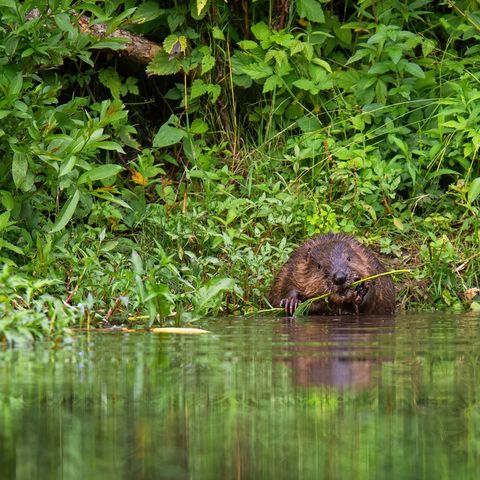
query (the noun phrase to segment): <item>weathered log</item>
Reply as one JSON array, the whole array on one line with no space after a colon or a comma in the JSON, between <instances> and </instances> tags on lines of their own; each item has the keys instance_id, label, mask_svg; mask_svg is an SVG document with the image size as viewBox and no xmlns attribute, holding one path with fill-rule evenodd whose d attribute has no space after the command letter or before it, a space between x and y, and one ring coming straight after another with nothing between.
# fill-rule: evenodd
<instances>
[{"instance_id":1,"label":"weathered log","mask_svg":"<svg viewBox=\"0 0 480 480\"><path fill-rule=\"evenodd\" d=\"M91 24L89 16L72 13L74 20L73 25L77 24L80 30L99 38L120 38L126 40L124 46L119 50L114 50L106 48L104 50L110 50L135 62L143 64L148 64L162 47L156 43L123 29L119 29L111 33L107 34L108 27L105 23ZM41 13L37 8L30 11L26 17L29 20L40 17Z\"/></svg>"}]
</instances>

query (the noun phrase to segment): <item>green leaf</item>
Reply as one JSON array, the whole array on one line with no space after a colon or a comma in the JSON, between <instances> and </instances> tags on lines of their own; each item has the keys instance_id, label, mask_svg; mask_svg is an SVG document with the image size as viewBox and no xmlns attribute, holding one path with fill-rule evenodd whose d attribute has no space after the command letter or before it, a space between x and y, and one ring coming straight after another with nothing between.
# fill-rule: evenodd
<instances>
[{"instance_id":1,"label":"green leaf","mask_svg":"<svg viewBox=\"0 0 480 480\"><path fill-rule=\"evenodd\" d=\"M225 40L225 36L223 32L219 27L215 26L212 29L212 35L214 39L219 40Z\"/></svg>"},{"instance_id":2,"label":"green leaf","mask_svg":"<svg viewBox=\"0 0 480 480\"><path fill-rule=\"evenodd\" d=\"M208 86L208 92L210 96L212 103L215 103L217 100L221 92L221 88L220 85L215 84L211 84L209 85Z\"/></svg>"},{"instance_id":3,"label":"green leaf","mask_svg":"<svg viewBox=\"0 0 480 480\"><path fill-rule=\"evenodd\" d=\"M19 152L15 152L13 156L12 165L12 177L16 188L19 189L21 188L25 180L28 170L28 156L24 153Z\"/></svg>"},{"instance_id":4,"label":"green leaf","mask_svg":"<svg viewBox=\"0 0 480 480\"><path fill-rule=\"evenodd\" d=\"M9 37L5 42L5 54L9 57L13 56L17 49L19 42L19 37Z\"/></svg>"},{"instance_id":5,"label":"green leaf","mask_svg":"<svg viewBox=\"0 0 480 480\"><path fill-rule=\"evenodd\" d=\"M64 160L60 166L59 172L58 176L60 177L68 174L75 166L77 161L77 157L73 155L68 157Z\"/></svg>"},{"instance_id":6,"label":"green leaf","mask_svg":"<svg viewBox=\"0 0 480 480\"><path fill-rule=\"evenodd\" d=\"M17 73L10 81L8 93L8 94L14 97L18 96L22 88L23 84L23 77L21 73Z\"/></svg>"},{"instance_id":7,"label":"green leaf","mask_svg":"<svg viewBox=\"0 0 480 480\"><path fill-rule=\"evenodd\" d=\"M272 76L266 79L263 89L263 93L267 93L271 91L273 91L278 87L282 86L282 83L279 78L275 75Z\"/></svg>"},{"instance_id":8,"label":"green leaf","mask_svg":"<svg viewBox=\"0 0 480 480\"><path fill-rule=\"evenodd\" d=\"M254 80L258 80L272 75L273 71L271 67L267 65L263 64L254 63L247 66L240 66L240 70Z\"/></svg>"},{"instance_id":9,"label":"green leaf","mask_svg":"<svg viewBox=\"0 0 480 480\"><path fill-rule=\"evenodd\" d=\"M135 22L139 24L154 20L163 15L164 11L160 9L158 3L151 1L146 1L139 5L136 10L132 18Z\"/></svg>"},{"instance_id":10,"label":"green leaf","mask_svg":"<svg viewBox=\"0 0 480 480\"><path fill-rule=\"evenodd\" d=\"M191 86L190 93L190 97L192 100L201 96L208 92L208 85L204 83L204 81L200 79L195 79L197 80L194 80Z\"/></svg>"},{"instance_id":11,"label":"green leaf","mask_svg":"<svg viewBox=\"0 0 480 480\"><path fill-rule=\"evenodd\" d=\"M6 227L10 225L9 218L10 220L10 211L6 211L0 215L0 231L2 231L6 229Z\"/></svg>"},{"instance_id":12,"label":"green leaf","mask_svg":"<svg viewBox=\"0 0 480 480\"><path fill-rule=\"evenodd\" d=\"M302 131L303 132L311 132L318 131L322 126L320 120L315 116L305 116L303 117L302 117L297 120L297 124Z\"/></svg>"},{"instance_id":13,"label":"green leaf","mask_svg":"<svg viewBox=\"0 0 480 480\"><path fill-rule=\"evenodd\" d=\"M95 167L90 170L83 173L79 178L77 183L80 185L89 181L92 182L102 180L116 176L123 168L123 167L119 165L109 164L99 166Z\"/></svg>"},{"instance_id":14,"label":"green leaf","mask_svg":"<svg viewBox=\"0 0 480 480\"><path fill-rule=\"evenodd\" d=\"M163 46L165 50L168 54L177 53L175 54L181 53L185 53L188 45L187 40L185 36L180 36L172 34L165 38L163 42Z\"/></svg>"},{"instance_id":15,"label":"green leaf","mask_svg":"<svg viewBox=\"0 0 480 480\"><path fill-rule=\"evenodd\" d=\"M198 15L200 16L202 13L208 2L208 0L196 0L197 12Z\"/></svg>"},{"instance_id":16,"label":"green leaf","mask_svg":"<svg viewBox=\"0 0 480 480\"><path fill-rule=\"evenodd\" d=\"M477 177L470 183L468 191L468 201L471 203L477 199L480 193L480 177Z\"/></svg>"},{"instance_id":17,"label":"green leaf","mask_svg":"<svg viewBox=\"0 0 480 480\"><path fill-rule=\"evenodd\" d=\"M391 64L388 62L378 62L380 63L376 63L368 70L368 74L383 74L387 72L391 71Z\"/></svg>"},{"instance_id":18,"label":"green leaf","mask_svg":"<svg viewBox=\"0 0 480 480\"><path fill-rule=\"evenodd\" d=\"M123 149L118 143L111 141L102 141L100 142L96 142L89 145L90 147L102 149L115 151L119 153L125 153Z\"/></svg>"},{"instance_id":19,"label":"green leaf","mask_svg":"<svg viewBox=\"0 0 480 480\"><path fill-rule=\"evenodd\" d=\"M130 40L126 38L121 37L112 38L104 39L95 43L90 46L91 49L98 49L105 50L103 49L116 50L120 50L125 48L129 44Z\"/></svg>"},{"instance_id":20,"label":"green leaf","mask_svg":"<svg viewBox=\"0 0 480 480\"><path fill-rule=\"evenodd\" d=\"M208 281L206 285L198 289L193 300L194 308L196 315L203 315L211 308L217 304L219 295L226 291L235 289L235 282L230 278L225 278L213 278Z\"/></svg>"},{"instance_id":21,"label":"green leaf","mask_svg":"<svg viewBox=\"0 0 480 480\"><path fill-rule=\"evenodd\" d=\"M98 190L94 190L89 193L94 196L110 203L113 203L121 206L129 210L132 210L132 207L127 203L116 196L111 194L110 192L106 192Z\"/></svg>"},{"instance_id":22,"label":"green leaf","mask_svg":"<svg viewBox=\"0 0 480 480\"><path fill-rule=\"evenodd\" d=\"M324 23L325 19L323 11L320 3L316 0L298 0L296 1L298 16L307 18L310 21L320 23Z\"/></svg>"},{"instance_id":23,"label":"green leaf","mask_svg":"<svg viewBox=\"0 0 480 480\"><path fill-rule=\"evenodd\" d=\"M163 75L169 75L174 74L180 71L182 67L181 61L177 58L169 59L169 55L164 51L159 51L155 56L148 66L146 70L148 74Z\"/></svg>"},{"instance_id":24,"label":"green leaf","mask_svg":"<svg viewBox=\"0 0 480 480\"><path fill-rule=\"evenodd\" d=\"M322 67L327 71L332 74L332 70L330 64L324 60L319 58L314 58L311 62Z\"/></svg>"},{"instance_id":25,"label":"green leaf","mask_svg":"<svg viewBox=\"0 0 480 480\"><path fill-rule=\"evenodd\" d=\"M384 104L382 105L386 104L387 94L388 91L387 86L381 79L378 79L376 83L375 92L376 90L376 99L377 103Z\"/></svg>"},{"instance_id":26,"label":"green leaf","mask_svg":"<svg viewBox=\"0 0 480 480\"><path fill-rule=\"evenodd\" d=\"M351 57L350 57L346 63L346 65L353 63L365 57L371 53L372 53L372 50L366 49L361 49L363 50L359 50Z\"/></svg>"},{"instance_id":27,"label":"green leaf","mask_svg":"<svg viewBox=\"0 0 480 480\"><path fill-rule=\"evenodd\" d=\"M204 121L200 119L195 119L192 123L189 130L189 133L194 134L203 134L207 132L208 130L208 124Z\"/></svg>"},{"instance_id":28,"label":"green leaf","mask_svg":"<svg viewBox=\"0 0 480 480\"><path fill-rule=\"evenodd\" d=\"M201 64L202 69L201 71L201 75L203 75L212 69L215 65L215 59L212 55L208 54L210 55L204 55L202 59Z\"/></svg>"},{"instance_id":29,"label":"green leaf","mask_svg":"<svg viewBox=\"0 0 480 480\"><path fill-rule=\"evenodd\" d=\"M459 130L463 130L465 129L465 125L464 123L460 123L456 121L452 120L445 122L443 122L442 126L444 127L451 128Z\"/></svg>"},{"instance_id":30,"label":"green leaf","mask_svg":"<svg viewBox=\"0 0 480 480\"><path fill-rule=\"evenodd\" d=\"M167 21L170 31L174 31L177 30L177 27L185 23L186 18L184 14L177 13L173 13L169 15L168 14Z\"/></svg>"},{"instance_id":31,"label":"green leaf","mask_svg":"<svg viewBox=\"0 0 480 480\"><path fill-rule=\"evenodd\" d=\"M153 147L162 148L179 143L183 139L186 134L184 130L176 127L173 127L167 124L163 124L160 128L153 140Z\"/></svg>"},{"instance_id":32,"label":"green leaf","mask_svg":"<svg viewBox=\"0 0 480 480\"><path fill-rule=\"evenodd\" d=\"M15 206L15 201L13 197L12 193L6 190L0 190L0 202L6 210L12 210Z\"/></svg>"},{"instance_id":33,"label":"green leaf","mask_svg":"<svg viewBox=\"0 0 480 480\"><path fill-rule=\"evenodd\" d=\"M434 41L430 39L423 39L422 44L422 53L424 57L428 57L432 51L436 48L436 45Z\"/></svg>"},{"instance_id":34,"label":"green leaf","mask_svg":"<svg viewBox=\"0 0 480 480\"><path fill-rule=\"evenodd\" d=\"M65 13L60 13L54 17L55 22L60 30L67 33L71 32L75 32L75 30L71 24L69 15Z\"/></svg>"},{"instance_id":35,"label":"green leaf","mask_svg":"<svg viewBox=\"0 0 480 480\"><path fill-rule=\"evenodd\" d=\"M414 63L408 62L405 66L405 71L406 71L415 77L420 78L425 78L425 74L420 66Z\"/></svg>"},{"instance_id":36,"label":"green leaf","mask_svg":"<svg viewBox=\"0 0 480 480\"><path fill-rule=\"evenodd\" d=\"M239 45L241 49L246 50L252 50L258 47L258 43L254 41L250 40L245 40L238 42L238 46Z\"/></svg>"},{"instance_id":37,"label":"green leaf","mask_svg":"<svg viewBox=\"0 0 480 480\"><path fill-rule=\"evenodd\" d=\"M109 89L113 97L119 98L121 94L122 84L122 79L116 70L112 67L107 67L109 68L99 70L99 76L98 76L100 83Z\"/></svg>"},{"instance_id":38,"label":"green leaf","mask_svg":"<svg viewBox=\"0 0 480 480\"><path fill-rule=\"evenodd\" d=\"M50 232L50 233L54 233L61 230L65 227L72 217L75 211L80 198L80 194L79 190L75 190L75 192L69 200L65 204L59 214Z\"/></svg>"},{"instance_id":39,"label":"green leaf","mask_svg":"<svg viewBox=\"0 0 480 480\"><path fill-rule=\"evenodd\" d=\"M256 39L261 41L268 40L271 34L270 30L267 25L263 22L259 22L251 27L251 30Z\"/></svg>"},{"instance_id":40,"label":"green leaf","mask_svg":"<svg viewBox=\"0 0 480 480\"><path fill-rule=\"evenodd\" d=\"M14 252L20 255L22 255L24 254L23 250L7 241L8 240L0 239L0 250L3 248L5 248Z\"/></svg>"},{"instance_id":41,"label":"green leaf","mask_svg":"<svg viewBox=\"0 0 480 480\"><path fill-rule=\"evenodd\" d=\"M141 277L144 273L143 264L142 260L139 254L134 250L133 250L131 255L131 259L133 266L133 267L135 274Z\"/></svg>"},{"instance_id":42,"label":"green leaf","mask_svg":"<svg viewBox=\"0 0 480 480\"><path fill-rule=\"evenodd\" d=\"M303 78L293 82L293 85L302 90L309 91L312 95L316 95L320 91L320 87L310 80Z\"/></svg>"},{"instance_id":43,"label":"green leaf","mask_svg":"<svg viewBox=\"0 0 480 480\"><path fill-rule=\"evenodd\" d=\"M399 62L403 55L403 51L402 48L395 46L387 48L387 53L390 58L395 65Z\"/></svg>"}]
</instances>

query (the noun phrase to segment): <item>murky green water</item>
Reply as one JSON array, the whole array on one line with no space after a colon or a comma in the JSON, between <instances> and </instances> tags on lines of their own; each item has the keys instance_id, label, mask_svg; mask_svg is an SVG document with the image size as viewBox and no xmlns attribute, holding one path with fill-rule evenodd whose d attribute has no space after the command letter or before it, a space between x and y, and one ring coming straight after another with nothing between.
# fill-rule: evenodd
<instances>
[{"instance_id":1,"label":"murky green water","mask_svg":"<svg viewBox=\"0 0 480 480\"><path fill-rule=\"evenodd\" d=\"M8 479L356 479L479 479L480 472L480 317L433 314L361 319L309 319L291 323L278 319L218 319L207 324L212 334L199 336L111 333L79 334L71 345L61 345L56 351L39 344L34 347L0 351L0 479Z\"/></svg>"}]
</instances>

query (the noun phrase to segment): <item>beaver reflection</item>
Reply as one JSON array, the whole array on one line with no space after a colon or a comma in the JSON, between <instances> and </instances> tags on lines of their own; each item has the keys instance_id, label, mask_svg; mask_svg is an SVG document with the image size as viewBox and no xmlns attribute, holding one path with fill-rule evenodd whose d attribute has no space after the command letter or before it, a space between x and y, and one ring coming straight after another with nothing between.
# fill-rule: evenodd
<instances>
[{"instance_id":1,"label":"beaver reflection","mask_svg":"<svg viewBox=\"0 0 480 480\"><path fill-rule=\"evenodd\" d=\"M282 359L291 364L294 382L297 386L330 386L340 389L352 388L358 390L367 388L375 378L375 372L383 362L392 360L385 353L386 345L385 341L394 329L394 317L390 316L372 317L367 318L337 317L328 320L324 317L314 317L307 324L299 322L286 322L282 327L282 331L288 334L289 344L286 348L289 354Z\"/></svg>"}]
</instances>

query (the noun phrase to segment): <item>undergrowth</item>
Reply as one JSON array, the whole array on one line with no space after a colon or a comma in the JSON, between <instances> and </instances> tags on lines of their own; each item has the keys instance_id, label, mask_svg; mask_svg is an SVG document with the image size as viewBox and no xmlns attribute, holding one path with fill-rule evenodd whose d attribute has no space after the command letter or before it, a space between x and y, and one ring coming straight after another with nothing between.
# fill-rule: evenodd
<instances>
[{"instance_id":1,"label":"undergrowth","mask_svg":"<svg viewBox=\"0 0 480 480\"><path fill-rule=\"evenodd\" d=\"M297 245L309 236L330 231L351 233L377 251L389 269L410 269L410 275L397 278L399 310L450 309L478 309L480 167L479 163L480 27L476 2L397 2L292 0L286 3L261 0L241 6L217 0L163 3L126 0L84 3L70 1L0 2L0 132L0 254L3 264L0 335L10 338L62 334L69 325L88 326L119 324L150 326L154 323L188 324L208 315L244 314L267 307L266 297L273 275ZM161 49L145 69L119 55L125 45L120 38L97 37L90 28L79 28L77 15L85 15L90 25L103 24L108 34L122 28L156 42Z\"/></svg>"}]
</instances>

